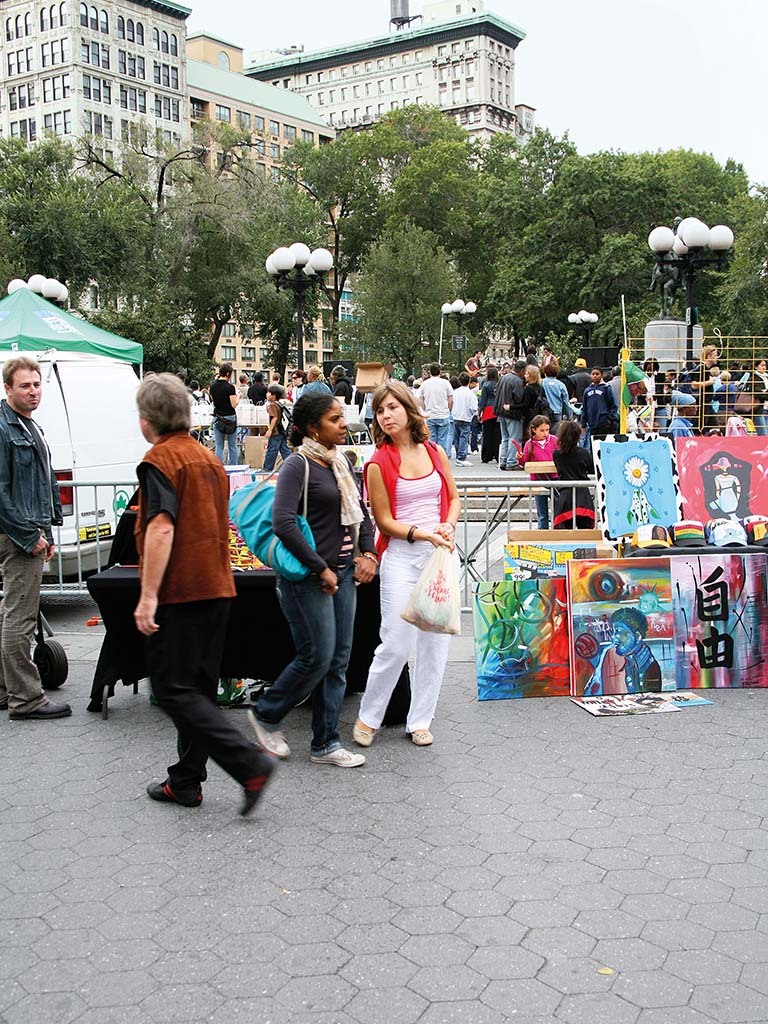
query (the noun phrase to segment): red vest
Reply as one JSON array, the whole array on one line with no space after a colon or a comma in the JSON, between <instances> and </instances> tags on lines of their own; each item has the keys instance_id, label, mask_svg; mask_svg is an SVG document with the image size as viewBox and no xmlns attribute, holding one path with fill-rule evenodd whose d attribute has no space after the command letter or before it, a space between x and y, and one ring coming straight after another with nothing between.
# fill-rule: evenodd
<instances>
[{"instance_id":1,"label":"red vest","mask_svg":"<svg viewBox=\"0 0 768 1024\"><path fill-rule=\"evenodd\" d=\"M364 468L364 478L367 487L367 468L373 463L379 466L389 498L392 516L397 520L396 490L401 460L399 451L395 445L386 443L379 447ZM440 511L441 523L446 521L450 505L450 497L448 483L440 456L440 448L428 440L425 445L434 466L441 478ZM379 531L376 541L376 550L380 557L386 549L390 538Z\"/></svg>"},{"instance_id":2,"label":"red vest","mask_svg":"<svg viewBox=\"0 0 768 1024\"><path fill-rule=\"evenodd\" d=\"M175 492L178 503L173 542L169 561L158 595L159 604L173 604L230 597L236 594L230 561L228 539L228 481L222 465L211 452L183 431L161 437L146 454L143 461L154 466L168 478ZM141 494L135 530L141 573L147 523L145 502Z\"/></svg>"}]
</instances>

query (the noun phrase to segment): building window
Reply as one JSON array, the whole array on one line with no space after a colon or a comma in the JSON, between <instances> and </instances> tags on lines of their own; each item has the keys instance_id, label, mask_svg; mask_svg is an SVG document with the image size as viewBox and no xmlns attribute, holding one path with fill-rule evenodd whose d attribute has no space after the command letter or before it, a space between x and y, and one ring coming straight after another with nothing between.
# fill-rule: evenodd
<instances>
[{"instance_id":1,"label":"building window","mask_svg":"<svg viewBox=\"0 0 768 1024\"><path fill-rule=\"evenodd\" d=\"M170 54L174 56L178 56L178 43L176 34L171 34L170 39Z\"/></svg>"},{"instance_id":2,"label":"building window","mask_svg":"<svg viewBox=\"0 0 768 1024\"><path fill-rule=\"evenodd\" d=\"M152 28L152 48L159 51L160 49L160 37L158 28Z\"/></svg>"},{"instance_id":3,"label":"building window","mask_svg":"<svg viewBox=\"0 0 768 1024\"><path fill-rule=\"evenodd\" d=\"M218 67L223 70L229 71L231 66L230 61L229 55L224 51L220 51L217 59Z\"/></svg>"},{"instance_id":4,"label":"building window","mask_svg":"<svg viewBox=\"0 0 768 1024\"><path fill-rule=\"evenodd\" d=\"M222 360L236 360L236 346L232 345L221 345L221 356ZM222 332L223 334L225 329L233 325L225 324Z\"/></svg>"},{"instance_id":5,"label":"building window","mask_svg":"<svg viewBox=\"0 0 768 1024\"><path fill-rule=\"evenodd\" d=\"M254 129L259 132L264 132L265 128L265 120L263 116L255 114L253 118Z\"/></svg>"},{"instance_id":6,"label":"building window","mask_svg":"<svg viewBox=\"0 0 768 1024\"><path fill-rule=\"evenodd\" d=\"M269 129L271 134L277 137L280 133L280 123L274 120L270 120L269 125Z\"/></svg>"},{"instance_id":7,"label":"building window","mask_svg":"<svg viewBox=\"0 0 768 1024\"><path fill-rule=\"evenodd\" d=\"M241 357L242 361L246 362L250 362L255 361L255 348L250 346L241 346Z\"/></svg>"},{"instance_id":8,"label":"building window","mask_svg":"<svg viewBox=\"0 0 768 1024\"><path fill-rule=\"evenodd\" d=\"M162 53L169 53L169 37L167 31L163 31L161 34L161 43L160 48Z\"/></svg>"},{"instance_id":9,"label":"building window","mask_svg":"<svg viewBox=\"0 0 768 1024\"><path fill-rule=\"evenodd\" d=\"M141 22L136 22L136 43L143 46L145 41L144 36L144 28Z\"/></svg>"},{"instance_id":10,"label":"building window","mask_svg":"<svg viewBox=\"0 0 768 1024\"><path fill-rule=\"evenodd\" d=\"M297 138L297 130L295 126L284 124L283 127L283 132L284 138L290 141L295 141Z\"/></svg>"},{"instance_id":11,"label":"building window","mask_svg":"<svg viewBox=\"0 0 768 1024\"><path fill-rule=\"evenodd\" d=\"M250 130L251 124L251 117L250 113L244 111L238 110L236 115L237 117L237 123L239 127Z\"/></svg>"},{"instance_id":12,"label":"building window","mask_svg":"<svg viewBox=\"0 0 768 1024\"><path fill-rule=\"evenodd\" d=\"M230 122L231 118L231 108L218 104L215 107L215 116L218 121Z\"/></svg>"},{"instance_id":13,"label":"building window","mask_svg":"<svg viewBox=\"0 0 768 1024\"><path fill-rule=\"evenodd\" d=\"M303 142L313 144L314 142L314 133L311 131L303 129L301 134Z\"/></svg>"},{"instance_id":14,"label":"building window","mask_svg":"<svg viewBox=\"0 0 768 1024\"><path fill-rule=\"evenodd\" d=\"M273 143L270 146L270 155L271 159L276 160L280 160L280 145Z\"/></svg>"}]
</instances>

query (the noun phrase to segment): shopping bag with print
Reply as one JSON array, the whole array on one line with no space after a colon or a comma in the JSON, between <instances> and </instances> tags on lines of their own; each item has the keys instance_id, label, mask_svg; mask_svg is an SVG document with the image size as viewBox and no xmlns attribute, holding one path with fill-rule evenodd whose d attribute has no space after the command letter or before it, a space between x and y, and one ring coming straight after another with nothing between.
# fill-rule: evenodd
<instances>
[{"instance_id":1,"label":"shopping bag with print","mask_svg":"<svg viewBox=\"0 0 768 1024\"><path fill-rule=\"evenodd\" d=\"M423 631L455 635L460 634L460 608L459 585L454 556L447 548L442 546L436 549L425 566L410 595L401 617Z\"/></svg>"}]
</instances>

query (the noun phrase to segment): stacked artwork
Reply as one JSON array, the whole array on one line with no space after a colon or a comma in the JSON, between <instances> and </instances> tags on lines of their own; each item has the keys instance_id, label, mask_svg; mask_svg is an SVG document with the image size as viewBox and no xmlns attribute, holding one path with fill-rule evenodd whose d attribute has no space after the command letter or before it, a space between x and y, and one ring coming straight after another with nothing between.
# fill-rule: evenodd
<instances>
[{"instance_id":1,"label":"stacked artwork","mask_svg":"<svg viewBox=\"0 0 768 1024\"><path fill-rule=\"evenodd\" d=\"M569 586L573 696L588 696L709 687L768 687L768 667L764 653L768 648L767 555L724 555L616 560L609 562L572 562L569 567Z\"/></svg>"},{"instance_id":2,"label":"stacked artwork","mask_svg":"<svg viewBox=\"0 0 768 1024\"><path fill-rule=\"evenodd\" d=\"M478 695L481 700L541 696L594 696L647 693L699 688L768 687L768 555L721 554L629 559L568 561L568 578L476 584L474 607L475 643Z\"/></svg>"}]
</instances>

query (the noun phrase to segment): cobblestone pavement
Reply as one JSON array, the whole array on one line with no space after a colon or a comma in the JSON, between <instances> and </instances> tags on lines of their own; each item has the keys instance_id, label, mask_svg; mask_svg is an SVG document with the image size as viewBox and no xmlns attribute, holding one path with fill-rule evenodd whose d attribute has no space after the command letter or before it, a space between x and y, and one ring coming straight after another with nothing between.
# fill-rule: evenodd
<instances>
[{"instance_id":1,"label":"cobblestone pavement","mask_svg":"<svg viewBox=\"0 0 768 1024\"><path fill-rule=\"evenodd\" d=\"M768 693L717 692L712 706L645 718L594 719L564 699L477 703L469 637L456 642L434 728L435 746L416 749L397 728L381 731L362 769L344 770L309 763L307 710L293 711L286 732L295 754L280 770L252 821L238 818L239 792L214 766L199 810L153 804L144 794L145 782L162 776L174 742L168 721L142 696L119 689L108 722L85 711L98 636L65 636L73 662L64 694L76 709L71 719L48 723L0 723L0 851L0 1019L7 1024L159 1024L206 1021L215 1024L373 1024L378 1023L669 1024L768 1021L768 791L765 784ZM346 736L356 713L357 698L345 703Z\"/></svg>"}]
</instances>

